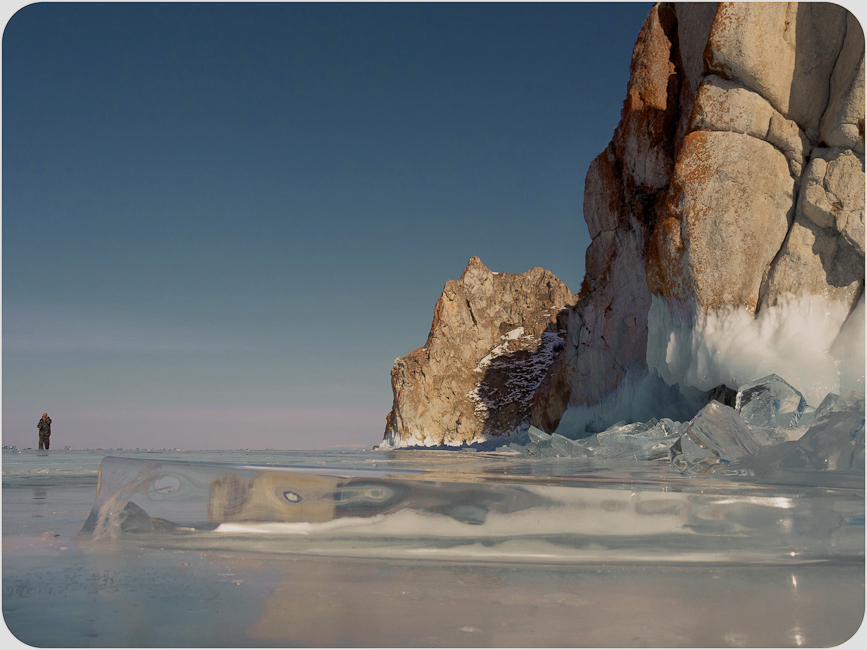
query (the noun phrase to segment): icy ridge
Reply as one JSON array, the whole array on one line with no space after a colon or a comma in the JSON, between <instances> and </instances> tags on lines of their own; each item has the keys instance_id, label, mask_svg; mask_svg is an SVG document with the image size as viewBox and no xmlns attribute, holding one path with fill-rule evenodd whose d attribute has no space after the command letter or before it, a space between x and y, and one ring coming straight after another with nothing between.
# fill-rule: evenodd
<instances>
[{"instance_id":1,"label":"icy ridge","mask_svg":"<svg viewBox=\"0 0 867 650\"><path fill-rule=\"evenodd\" d=\"M865 400L863 391L852 391L843 395L828 393L817 408L810 407L800 392L781 377L772 374L742 386L735 396L734 407L712 400L688 421L679 422L666 418L637 422L620 421L600 432L578 439L530 427L523 436L503 447L501 451L537 457L590 458L667 462L684 474L717 476L746 479L761 482L863 488L865 461Z\"/></svg>"}]
</instances>

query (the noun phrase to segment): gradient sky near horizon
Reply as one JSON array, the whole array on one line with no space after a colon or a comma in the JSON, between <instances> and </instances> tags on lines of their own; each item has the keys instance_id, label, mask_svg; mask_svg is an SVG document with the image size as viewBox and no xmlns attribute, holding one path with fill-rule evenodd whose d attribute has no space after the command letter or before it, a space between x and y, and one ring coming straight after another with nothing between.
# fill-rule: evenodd
<instances>
[{"instance_id":1,"label":"gradient sky near horizon","mask_svg":"<svg viewBox=\"0 0 867 650\"><path fill-rule=\"evenodd\" d=\"M459 4L57 4L27 5L8 20L2 42L2 343L3 444L35 448L39 416L52 415L54 448L313 449L378 444L391 403L390 372L394 359L424 344L443 283L460 276L470 256L478 255L493 271L520 273L536 265L549 269L578 292L589 238L581 213L584 177L591 160L606 147L618 122L635 39L651 3Z\"/></svg>"}]
</instances>

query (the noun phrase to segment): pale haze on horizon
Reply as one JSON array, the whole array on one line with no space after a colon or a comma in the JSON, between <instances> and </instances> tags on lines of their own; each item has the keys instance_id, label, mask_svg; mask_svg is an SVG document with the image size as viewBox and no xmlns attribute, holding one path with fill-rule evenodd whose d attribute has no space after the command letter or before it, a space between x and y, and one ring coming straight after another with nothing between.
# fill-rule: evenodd
<instances>
[{"instance_id":1,"label":"pale haze on horizon","mask_svg":"<svg viewBox=\"0 0 867 650\"><path fill-rule=\"evenodd\" d=\"M477 256L494 271L517 273L542 265L578 292L589 238L582 214L584 176L590 163L606 146L620 117L632 48L651 3L457 4L59 4L29 4L7 20L3 41L2 359L3 445L37 447L37 420L46 410L53 419L52 448L318 449L379 444L392 401L389 372L395 359L424 344L443 283L460 275L470 257Z\"/></svg>"}]
</instances>

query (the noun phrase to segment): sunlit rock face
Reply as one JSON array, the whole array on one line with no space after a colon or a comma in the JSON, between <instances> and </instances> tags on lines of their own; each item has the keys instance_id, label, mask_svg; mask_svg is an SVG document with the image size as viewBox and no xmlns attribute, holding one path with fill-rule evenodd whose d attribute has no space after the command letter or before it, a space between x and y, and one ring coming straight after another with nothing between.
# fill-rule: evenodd
<instances>
[{"instance_id":1,"label":"sunlit rock face","mask_svg":"<svg viewBox=\"0 0 867 650\"><path fill-rule=\"evenodd\" d=\"M592 241L586 252L585 276L576 308L569 315L567 341L535 399L531 422L545 431L554 431L568 405L590 405L599 403L619 387L630 367L645 365L648 315L651 295L645 279L649 226L656 218L658 205L671 181L676 151L672 144L678 140L679 119L678 107L681 95L689 99L694 92L688 79L678 77L678 60L672 56L672 30L676 28L672 11L661 12L655 6L642 27L634 49L621 120L609 145L592 163L585 179L584 213Z\"/></svg>"},{"instance_id":2,"label":"sunlit rock face","mask_svg":"<svg viewBox=\"0 0 867 650\"><path fill-rule=\"evenodd\" d=\"M863 344L848 345L863 335L864 238L864 35L856 19L840 6L824 3L664 3L654 5L637 38L621 120L608 147L591 165L585 183L584 215L592 240L586 255L586 275L577 305L570 314L566 343L536 395L531 423L546 431L557 431L566 409L602 409L595 426L607 426L622 416L612 404L628 404L642 376L657 374L667 383L707 390L724 383L733 388L768 373L793 373L792 365L815 362L823 368L822 383L804 393L811 400L831 392L864 388ZM809 358L793 361L798 345L809 349ZM745 344L740 351L725 344L736 335ZM784 339L787 350L773 344Z\"/></svg>"},{"instance_id":3,"label":"sunlit rock face","mask_svg":"<svg viewBox=\"0 0 867 650\"><path fill-rule=\"evenodd\" d=\"M434 445L457 445L508 433L528 420L533 396L556 354L562 347L565 324L561 314L575 303L568 287L550 272L538 267L521 274L494 273L475 256L469 262L460 280L447 282L436 305L431 330L425 345L396 361L392 371L393 409L388 415L384 442L385 446Z\"/></svg>"}]
</instances>

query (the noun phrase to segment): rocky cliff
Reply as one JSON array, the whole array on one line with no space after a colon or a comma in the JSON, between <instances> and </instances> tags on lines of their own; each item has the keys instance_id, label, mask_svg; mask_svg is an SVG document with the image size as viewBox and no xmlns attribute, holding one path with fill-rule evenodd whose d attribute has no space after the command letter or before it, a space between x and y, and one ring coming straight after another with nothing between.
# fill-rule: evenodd
<instances>
[{"instance_id":1,"label":"rocky cliff","mask_svg":"<svg viewBox=\"0 0 867 650\"><path fill-rule=\"evenodd\" d=\"M473 256L459 280L447 282L435 308L433 323L426 344L395 362L392 372L393 408L388 416L384 444L388 446L415 445L457 445L511 432L517 426L528 423L533 395L562 345L566 321L560 315L575 303L571 291L550 272L537 267L522 274L494 273Z\"/></svg>"},{"instance_id":2,"label":"rocky cliff","mask_svg":"<svg viewBox=\"0 0 867 650\"><path fill-rule=\"evenodd\" d=\"M803 385L808 400L821 400L825 393L864 387L864 34L855 17L837 5L821 3L660 3L653 7L636 40L621 119L609 146L592 163L585 179L584 216L592 241L586 252L586 274L576 305L568 311L565 344L533 395L529 421L538 428L579 436L621 419L675 415L655 412L659 386L671 387L665 408L690 410L707 401L710 391L734 387L775 372ZM405 436L410 420L395 428L393 410L390 425L393 436ZM475 432L486 430L476 414ZM496 430L509 428L501 417ZM467 403L455 415L466 413Z\"/></svg>"},{"instance_id":3,"label":"rocky cliff","mask_svg":"<svg viewBox=\"0 0 867 650\"><path fill-rule=\"evenodd\" d=\"M654 6L637 39L622 117L609 146L591 165L585 184L584 214L593 240L586 253L586 276L577 307L570 315L566 347L551 369L547 393L537 394L532 423L548 431L557 429L567 408L573 414L565 429L599 428L635 413L647 382L658 376L668 384L705 391L725 383L733 388L760 375L778 371L815 387L810 397L820 400L826 390L838 390L846 353L834 345L844 329L863 329L864 239L864 36L856 19L839 5L807 3L665 3ZM863 350L841 380L863 386Z\"/></svg>"}]
</instances>

